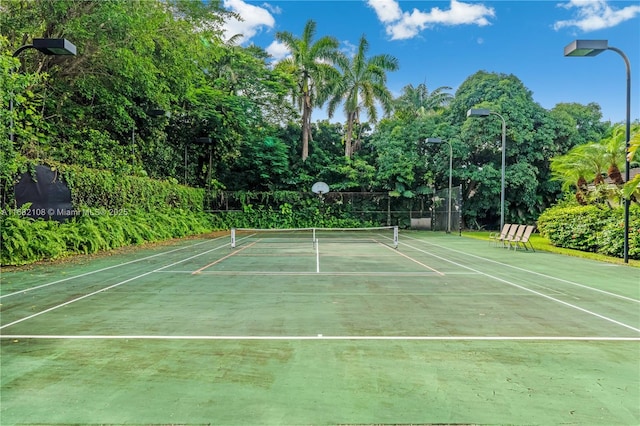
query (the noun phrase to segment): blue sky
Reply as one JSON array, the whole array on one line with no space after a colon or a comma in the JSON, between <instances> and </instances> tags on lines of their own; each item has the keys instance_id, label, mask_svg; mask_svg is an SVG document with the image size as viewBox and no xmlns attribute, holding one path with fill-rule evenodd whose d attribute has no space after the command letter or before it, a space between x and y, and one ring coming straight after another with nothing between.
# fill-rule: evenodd
<instances>
[{"instance_id":1,"label":"blue sky","mask_svg":"<svg viewBox=\"0 0 640 426\"><path fill-rule=\"evenodd\" d=\"M631 119L640 120L640 1L571 0L541 1L444 1L350 0L338 1L316 0L262 1L223 0L224 7L240 14L244 20L227 22L224 27L228 35L243 34L242 45L253 43L265 49L277 60L289 53L274 40L277 31L288 31L300 38L305 24L310 18L317 23L316 39L325 35L337 38L345 52L352 52L363 33L370 44L368 55L390 54L399 59L400 69L388 74L388 87L396 97L405 85L425 83L430 91L442 86L450 86L452 94L466 78L480 70L516 75L532 93L534 100L548 110L559 102L596 103L601 104L603 119L622 123L626 116L626 69L622 57L611 50L591 58L567 58L563 56L563 48L575 39L604 39L627 55L631 65ZM324 112L315 110L313 120L327 118ZM339 110L333 119L344 121Z\"/></svg>"}]
</instances>

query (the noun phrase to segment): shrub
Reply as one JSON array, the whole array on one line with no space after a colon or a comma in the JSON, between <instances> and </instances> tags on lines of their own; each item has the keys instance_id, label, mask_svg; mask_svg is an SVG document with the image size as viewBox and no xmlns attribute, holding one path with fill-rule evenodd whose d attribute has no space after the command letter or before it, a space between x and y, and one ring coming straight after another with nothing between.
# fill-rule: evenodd
<instances>
[{"instance_id":1,"label":"shrub","mask_svg":"<svg viewBox=\"0 0 640 426\"><path fill-rule=\"evenodd\" d=\"M573 206L559 205L546 210L538 219L538 228L541 234L549 240L555 246L599 253L617 257L623 257L624 231L624 208L609 209L592 205L586 206ZM632 205L630 209L629 232L629 258L640 259L640 206Z\"/></svg>"}]
</instances>

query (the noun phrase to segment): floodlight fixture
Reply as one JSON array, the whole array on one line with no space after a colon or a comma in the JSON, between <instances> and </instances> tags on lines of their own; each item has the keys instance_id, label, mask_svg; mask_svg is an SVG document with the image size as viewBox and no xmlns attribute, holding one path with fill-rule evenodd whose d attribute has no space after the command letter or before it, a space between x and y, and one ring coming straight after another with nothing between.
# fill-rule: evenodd
<instances>
[{"instance_id":1,"label":"floodlight fixture","mask_svg":"<svg viewBox=\"0 0 640 426\"><path fill-rule=\"evenodd\" d=\"M491 111L488 109L469 109L467 112L467 117L486 117L490 115Z\"/></svg>"},{"instance_id":2,"label":"floodlight fixture","mask_svg":"<svg viewBox=\"0 0 640 426\"><path fill-rule=\"evenodd\" d=\"M590 57L595 56L609 49L607 40L576 40L564 47L564 56L581 57Z\"/></svg>"},{"instance_id":3,"label":"floodlight fixture","mask_svg":"<svg viewBox=\"0 0 640 426\"><path fill-rule=\"evenodd\" d=\"M22 46L13 53L13 57L18 56L23 51L30 48L35 49L46 55L76 55L77 50L75 45L69 41L63 38L37 38L33 40L32 44Z\"/></svg>"}]
</instances>

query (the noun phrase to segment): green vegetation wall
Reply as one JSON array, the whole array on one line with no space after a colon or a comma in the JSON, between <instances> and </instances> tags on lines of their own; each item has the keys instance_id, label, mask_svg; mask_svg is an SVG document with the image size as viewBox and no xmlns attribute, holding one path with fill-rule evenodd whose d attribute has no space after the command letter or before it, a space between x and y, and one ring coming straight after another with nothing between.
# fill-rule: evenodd
<instances>
[{"instance_id":1,"label":"green vegetation wall","mask_svg":"<svg viewBox=\"0 0 640 426\"><path fill-rule=\"evenodd\" d=\"M591 252L595 252L616 257L623 258L624 228L624 208L618 208L612 209L594 205L582 206L561 204L545 211L538 219L538 228L541 234L550 240L555 246ZM633 204L630 208L629 233L629 259L640 259L640 206Z\"/></svg>"},{"instance_id":2,"label":"green vegetation wall","mask_svg":"<svg viewBox=\"0 0 640 426\"><path fill-rule=\"evenodd\" d=\"M75 215L72 219L62 223L28 218L23 213L28 206L3 209L0 219L0 258L2 265L14 265L31 263L37 261L54 259L78 253L92 253L144 242L157 241L204 233L211 230L211 218L203 211L204 190L186 187L169 180L161 181L143 177L117 175L109 171L91 169L74 166L59 165L55 168L71 190Z\"/></svg>"}]
</instances>

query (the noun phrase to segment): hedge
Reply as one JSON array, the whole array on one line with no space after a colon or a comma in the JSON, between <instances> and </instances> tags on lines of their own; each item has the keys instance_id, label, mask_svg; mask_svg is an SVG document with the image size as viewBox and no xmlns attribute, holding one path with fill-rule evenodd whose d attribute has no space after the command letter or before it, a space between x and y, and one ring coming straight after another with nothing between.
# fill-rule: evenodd
<instances>
[{"instance_id":1,"label":"hedge","mask_svg":"<svg viewBox=\"0 0 640 426\"><path fill-rule=\"evenodd\" d=\"M537 225L541 235L545 237L555 246L597 253L622 258L624 247L624 208L618 208L614 209L592 205L586 206L568 206L560 205L546 210L538 219ZM633 204L630 208L629 233L629 259L640 259L640 206Z\"/></svg>"}]
</instances>

